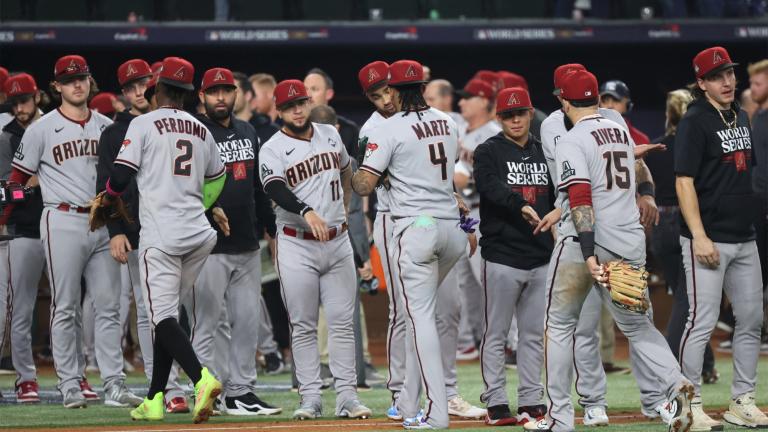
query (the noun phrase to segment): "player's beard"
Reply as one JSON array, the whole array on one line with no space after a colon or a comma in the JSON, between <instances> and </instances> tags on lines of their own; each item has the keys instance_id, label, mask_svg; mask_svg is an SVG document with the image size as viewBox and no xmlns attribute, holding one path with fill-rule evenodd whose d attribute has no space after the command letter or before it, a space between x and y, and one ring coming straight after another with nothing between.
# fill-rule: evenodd
<instances>
[{"instance_id":1,"label":"player's beard","mask_svg":"<svg viewBox=\"0 0 768 432\"><path fill-rule=\"evenodd\" d=\"M302 135L307 132L311 126L311 123L308 119L302 126L298 126L294 124L287 122L284 123L285 127L291 132L295 135Z\"/></svg>"},{"instance_id":2,"label":"player's beard","mask_svg":"<svg viewBox=\"0 0 768 432\"><path fill-rule=\"evenodd\" d=\"M205 106L206 115L211 119L215 121L221 121L226 119L230 117L232 113L234 106L234 102L228 106L227 106L226 110L217 109L215 105L210 105L206 103Z\"/></svg>"}]
</instances>

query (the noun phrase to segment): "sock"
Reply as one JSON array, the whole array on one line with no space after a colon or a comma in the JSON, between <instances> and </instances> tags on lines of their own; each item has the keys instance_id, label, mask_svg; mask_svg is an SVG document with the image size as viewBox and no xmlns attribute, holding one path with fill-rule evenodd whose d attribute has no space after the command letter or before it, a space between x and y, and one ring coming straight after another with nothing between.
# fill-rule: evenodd
<instances>
[{"instance_id":1,"label":"sock","mask_svg":"<svg viewBox=\"0 0 768 432\"><path fill-rule=\"evenodd\" d=\"M173 363L173 357L171 357L163 347L156 331L153 347L153 368L152 377L148 393L148 398L151 399L155 396L157 392L163 392L166 388L169 376Z\"/></svg>"},{"instance_id":2,"label":"sock","mask_svg":"<svg viewBox=\"0 0 768 432\"><path fill-rule=\"evenodd\" d=\"M171 360L176 360L192 382L196 384L201 378L202 367L194 351L188 336L175 318L167 318L159 323L155 329L155 343L160 344ZM170 366L165 375L165 382L167 385L167 376L170 372ZM154 380L154 370L153 372L153 382Z\"/></svg>"}]
</instances>

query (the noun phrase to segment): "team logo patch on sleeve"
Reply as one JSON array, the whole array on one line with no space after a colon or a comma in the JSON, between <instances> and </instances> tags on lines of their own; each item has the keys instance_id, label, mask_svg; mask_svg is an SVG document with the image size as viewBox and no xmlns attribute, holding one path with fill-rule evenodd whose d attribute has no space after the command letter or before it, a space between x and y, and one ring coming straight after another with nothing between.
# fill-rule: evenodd
<instances>
[{"instance_id":1,"label":"team logo patch on sleeve","mask_svg":"<svg viewBox=\"0 0 768 432\"><path fill-rule=\"evenodd\" d=\"M273 174L273 170L269 169L267 165L264 163L262 164L261 165L261 174L262 178L265 178Z\"/></svg>"},{"instance_id":2,"label":"team logo patch on sleeve","mask_svg":"<svg viewBox=\"0 0 768 432\"><path fill-rule=\"evenodd\" d=\"M122 143L122 145L119 151L119 153L121 153L126 149L129 144L130 146L131 140L129 139L125 139Z\"/></svg>"},{"instance_id":3,"label":"team logo patch on sleeve","mask_svg":"<svg viewBox=\"0 0 768 432\"><path fill-rule=\"evenodd\" d=\"M23 148L23 143L24 142L20 143L14 154L14 157L20 161L24 159Z\"/></svg>"},{"instance_id":4,"label":"team logo patch on sleeve","mask_svg":"<svg viewBox=\"0 0 768 432\"><path fill-rule=\"evenodd\" d=\"M563 161L562 166L561 182L562 181L564 181L569 178L575 175L575 171L570 165L568 161Z\"/></svg>"},{"instance_id":5,"label":"team logo patch on sleeve","mask_svg":"<svg viewBox=\"0 0 768 432\"><path fill-rule=\"evenodd\" d=\"M366 146L366 150L365 157L366 159L371 156L372 153L380 147L375 143L368 143Z\"/></svg>"}]
</instances>

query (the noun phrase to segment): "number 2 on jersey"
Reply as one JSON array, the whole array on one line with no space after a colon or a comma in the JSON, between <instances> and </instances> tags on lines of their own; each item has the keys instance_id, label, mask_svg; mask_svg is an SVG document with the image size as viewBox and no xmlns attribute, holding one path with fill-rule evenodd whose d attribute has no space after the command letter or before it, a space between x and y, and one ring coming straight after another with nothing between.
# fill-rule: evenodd
<instances>
[{"instance_id":1,"label":"number 2 on jersey","mask_svg":"<svg viewBox=\"0 0 768 432\"><path fill-rule=\"evenodd\" d=\"M183 152L174 159L174 175L185 176L190 176L191 172L191 163L193 147L191 142L188 140L181 139L176 142L176 148Z\"/></svg>"},{"instance_id":2,"label":"number 2 on jersey","mask_svg":"<svg viewBox=\"0 0 768 432\"><path fill-rule=\"evenodd\" d=\"M630 173L629 169L625 164L628 154L626 151L608 151L603 154L603 158L606 159L606 175L607 189L611 190L615 181L616 186L621 189L629 189L630 185Z\"/></svg>"},{"instance_id":3,"label":"number 2 on jersey","mask_svg":"<svg viewBox=\"0 0 768 432\"><path fill-rule=\"evenodd\" d=\"M444 181L447 180L447 167L448 159L447 159L444 147L443 142L436 142L438 143L429 144L430 161L435 165L440 165L441 167L442 180Z\"/></svg>"}]
</instances>

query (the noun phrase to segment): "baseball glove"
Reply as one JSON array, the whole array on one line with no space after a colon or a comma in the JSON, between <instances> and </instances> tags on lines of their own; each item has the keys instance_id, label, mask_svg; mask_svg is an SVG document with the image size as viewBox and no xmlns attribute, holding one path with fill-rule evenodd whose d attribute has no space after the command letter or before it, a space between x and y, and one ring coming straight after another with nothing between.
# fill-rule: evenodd
<instances>
[{"instance_id":1,"label":"baseball glove","mask_svg":"<svg viewBox=\"0 0 768 432\"><path fill-rule=\"evenodd\" d=\"M131 219L124 203L120 197L114 197L107 195L105 191L102 191L91 201L89 219L90 230L94 231L104 226L111 221L123 221L127 223L132 223Z\"/></svg>"},{"instance_id":2,"label":"baseball glove","mask_svg":"<svg viewBox=\"0 0 768 432\"><path fill-rule=\"evenodd\" d=\"M643 314L649 309L650 305L647 299L647 283L648 273L644 267L634 266L621 261L611 261L605 264L605 268L608 280L607 286L611 296L612 302L618 306L631 311Z\"/></svg>"}]
</instances>

